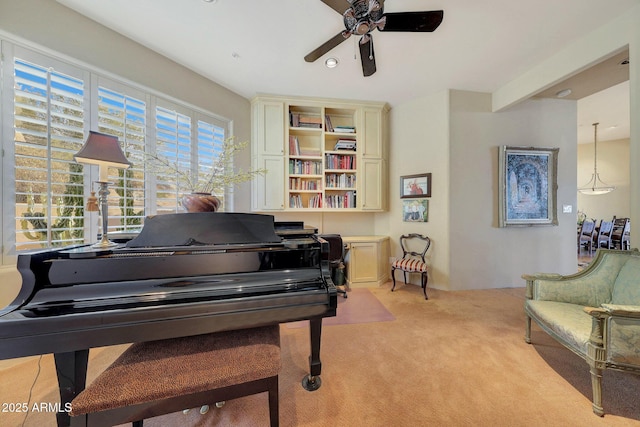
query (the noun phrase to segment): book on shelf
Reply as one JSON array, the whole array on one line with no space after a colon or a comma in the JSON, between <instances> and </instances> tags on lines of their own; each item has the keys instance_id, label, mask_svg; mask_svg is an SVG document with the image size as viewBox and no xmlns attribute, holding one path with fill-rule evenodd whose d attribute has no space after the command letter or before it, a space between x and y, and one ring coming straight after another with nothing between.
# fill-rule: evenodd
<instances>
[{"instance_id":1,"label":"book on shelf","mask_svg":"<svg viewBox=\"0 0 640 427\"><path fill-rule=\"evenodd\" d=\"M352 170L356 168L356 160L354 155L350 155L325 154L325 167L328 169L345 169Z\"/></svg>"},{"instance_id":2,"label":"book on shelf","mask_svg":"<svg viewBox=\"0 0 640 427\"><path fill-rule=\"evenodd\" d=\"M308 203L308 207L311 208L318 208L322 207L322 194L317 194L310 198Z\"/></svg>"},{"instance_id":3,"label":"book on shelf","mask_svg":"<svg viewBox=\"0 0 640 427\"><path fill-rule=\"evenodd\" d=\"M297 137L293 135L289 135L289 151L290 155L300 155L300 149L299 142Z\"/></svg>"},{"instance_id":4,"label":"book on shelf","mask_svg":"<svg viewBox=\"0 0 640 427\"><path fill-rule=\"evenodd\" d=\"M342 125L340 126L336 126L334 127L334 131L338 133L355 133L356 131L355 126L346 126Z\"/></svg>"},{"instance_id":5,"label":"book on shelf","mask_svg":"<svg viewBox=\"0 0 640 427\"><path fill-rule=\"evenodd\" d=\"M322 173L322 166L320 161L316 161L293 159L289 159L289 173L293 175L318 175Z\"/></svg>"},{"instance_id":6,"label":"book on shelf","mask_svg":"<svg viewBox=\"0 0 640 427\"><path fill-rule=\"evenodd\" d=\"M318 128L322 128L322 120L320 115L306 115L298 113L290 112L290 126L295 127Z\"/></svg>"},{"instance_id":7,"label":"book on shelf","mask_svg":"<svg viewBox=\"0 0 640 427\"><path fill-rule=\"evenodd\" d=\"M355 191L348 191L343 195L327 195L325 198L325 206L328 208L356 208L356 198Z\"/></svg>"},{"instance_id":8,"label":"book on shelf","mask_svg":"<svg viewBox=\"0 0 640 427\"><path fill-rule=\"evenodd\" d=\"M350 150L355 151L356 149L356 141L357 140L353 139L339 138L334 146L334 150Z\"/></svg>"},{"instance_id":9,"label":"book on shelf","mask_svg":"<svg viewBox=\"0 0 640 427\"><path fill-rule=\"evenodd\" d=\"M334 132L334 129L332 125L330 116L327 114L325 117L326 131L329 132Z\"/></svg>"}]
</instances>

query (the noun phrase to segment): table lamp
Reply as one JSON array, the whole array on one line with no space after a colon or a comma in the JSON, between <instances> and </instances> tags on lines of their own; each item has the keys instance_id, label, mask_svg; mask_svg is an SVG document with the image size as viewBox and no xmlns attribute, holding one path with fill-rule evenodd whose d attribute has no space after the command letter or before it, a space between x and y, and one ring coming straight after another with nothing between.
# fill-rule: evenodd
<instances>
[{"instance_id":1,"label":"table lamp","mask_svg":"<svg viewBox=\"0 0 640 427\"><path fill-rule=\"evenodd\" d=\"M117 137L112 135L91 131L84 145L74 156L74 160L79 163L99 165L99 181L96 182L100 185L99 193L102 219L102 240L92 247L103 248L111 247L117 244L108 240L107 232L108 220L108 203L107 199L109 192L108 185L113 183L108 181L108 168L113 167L125 169L132 165L125 156L121 148Z\"/></svg>"}]
</instances>

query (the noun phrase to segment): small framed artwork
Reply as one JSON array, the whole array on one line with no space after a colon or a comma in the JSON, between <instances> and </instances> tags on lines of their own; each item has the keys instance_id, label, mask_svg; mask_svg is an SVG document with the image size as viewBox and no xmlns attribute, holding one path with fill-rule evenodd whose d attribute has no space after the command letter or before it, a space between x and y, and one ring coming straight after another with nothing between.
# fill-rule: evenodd
<instances>
[{"instance_id":1,"label":"small framed artwork","mask_svg":"<svg viewBox=\"0 0 640 427\"><path fill-rule=\"evenodd\" d=\"M422 174L418 174L402 176L400 180L401 188L400 193L402 198L418 198L431 197L431 173L426 173Z\"/></svg>"},{"instance_id":2,"label":"small framed artwork","mask_svg":"<svg viewBox=\"0 0 640 427\"><path fill-rule=\"evenodd\" d=\"M499 154L499 227L517 226L558 225L557 212L557 166L558 148L513 147L507 146L500 146Z\"/></svg>"},{"instance_id":3,"label":"small framed artwork","mask_svg":"<svg viewBox=\"0 0 640 427\"><path fill-rule=\"evenodd\" d=\"M403 200L403 222L428 222L428 199L415 199L413 200Z\"/></svg>"}]
</instances>

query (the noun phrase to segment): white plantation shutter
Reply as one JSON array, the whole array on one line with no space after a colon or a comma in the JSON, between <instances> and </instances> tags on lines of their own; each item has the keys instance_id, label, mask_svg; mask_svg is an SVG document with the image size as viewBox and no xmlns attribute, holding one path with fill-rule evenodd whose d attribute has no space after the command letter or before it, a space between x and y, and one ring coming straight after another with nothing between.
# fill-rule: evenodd
<instances>
[{"instance_id":1,"label":"white plantation shutter","mask_svg":"<svg viewBox=\"0 0 640 427\"><path fill-rule=\"evenodd\" d=\"M59 246L84 242L84 228L83 167L73 160L73 156L84 143L84 96L85 90L83 80L56 70L52 67L44 67L15 57L14 62L14 140L15 188L16 250Z\"/></svg>"},{"instance_id":2,"label":"white plantation shutter","mask_svg":"<svg viewBox=\"0 0 640 427\"><path fill-rule=\"evenodd\" d=\"M155 155L173 165L181 172L188 175L191 171L192 157L191 141L192 133L191 118L174 110L158 106L156 110L156 140ZM158 214L179 211L180 207L180 199L183 194L190 191L184 178L180 173L171 173L165 172L156 174L156 208Z\"/></svg>"},{"instance_id":3,"label":"white plantation shutter","mask_svg":"<svg viewBox=\"0 0 640 427\"><path fill-rule=\"evenodd\" d=\"M138 230L142 225L145 215L145 181L144 170L145 160L146 103L143 94L137 94L138 98L98 85L98 131L104 133L117 136L124 153L132 165L127 169L109 168L109 181L113 183L110 187L109 204L109 231L127 231ZM119 86L114 83L109 83L110 87Z\"/></svg>"},{"instance_id":4,"label":"white plantation shutter","mask_svg":"<svg viewBox=\"0 0 640 427\"><path fill-rule=\"evenodd\" d=\"M202 119L198 120L197 145L197 158L194 165L201 174L210 175L213 171L215 160L221 155L222 147L225 137L225 128L217 124L213 124ZM212 191L222 202L222 206L224 206L225 188L213 188ZM230 168L231 165L224 165Z\"/></svg>"}]
</instances>

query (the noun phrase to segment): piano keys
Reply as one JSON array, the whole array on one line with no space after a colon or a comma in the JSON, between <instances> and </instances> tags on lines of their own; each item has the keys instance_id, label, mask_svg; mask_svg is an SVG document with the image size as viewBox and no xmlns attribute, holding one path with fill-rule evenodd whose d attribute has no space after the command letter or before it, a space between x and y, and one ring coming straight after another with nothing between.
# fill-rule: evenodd
<instances>
[{"instance_id":1,"label":"piano keys","mask_svg":"<svg viewBox=\"0 0 640 427\"><path fill-rule=\"evenodd\" d=\"M73 399L85 386L89 348L178 337L310 319L310 372L303 380L303 386L311 391L320 387L321 360L320 353L322 318L336 315L337 291L330 278L328 262L328 243L317 236L315 230L301 229L278 234L272 215L229 213L191 213L148 217L141 232L134 238L107 250L85 245L25 253L18 256L18 269L22 277L22 286L16 299L0 312L0 359L54 353L62 406ZM69 425L67 413L59 413L58 426Z\"/></svg>"}]
</instances>

